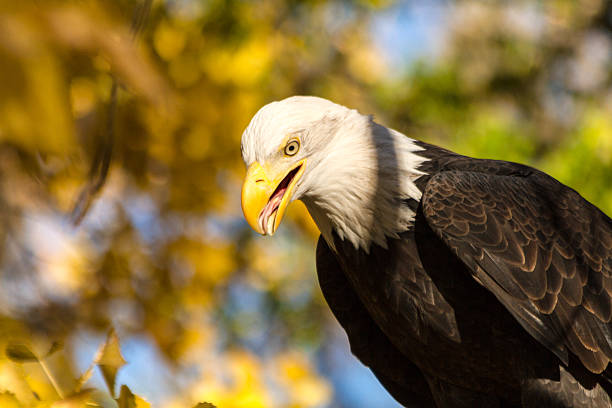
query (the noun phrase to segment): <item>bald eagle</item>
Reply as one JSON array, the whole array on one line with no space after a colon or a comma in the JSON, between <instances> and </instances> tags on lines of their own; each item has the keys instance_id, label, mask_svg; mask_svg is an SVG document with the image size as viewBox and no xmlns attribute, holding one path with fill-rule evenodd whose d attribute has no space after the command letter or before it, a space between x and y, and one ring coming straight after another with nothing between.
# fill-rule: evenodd
<instances>
[{"instance_id":1,"label":"bald eagle","mask_svg":"<svg viewBox=\"0 0 612 408\"><path fill-rule=\"evenodd\" d=\"M297 96L263 106L254 116L242 136L241 150L248 169L242 191L242 207L246 219L254 230L265 235L274 235L291 200L302 200L321 232L316 251L317 274L323 295L349 339L353 354L369 367L394 398L405 406L442 407L611 407L612 379L612 220L575 191L535 168L510 162L470 158L408 137L375 122L371 117L318 97Z\"/></svg>"}]
</instances>

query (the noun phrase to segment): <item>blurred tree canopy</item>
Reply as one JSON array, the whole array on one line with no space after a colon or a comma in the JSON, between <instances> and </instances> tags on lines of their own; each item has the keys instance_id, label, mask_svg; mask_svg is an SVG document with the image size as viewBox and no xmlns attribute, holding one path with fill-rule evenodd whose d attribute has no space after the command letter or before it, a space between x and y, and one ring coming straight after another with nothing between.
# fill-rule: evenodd
<instances>
[{"instance_id":1,"label":"blurred tree canopy","mask_svg":"<svg viewBox=\"0 0 612 408\"><path fill-rule=\"evenodd\" d=\"M375 0L298 1L200 0L0 0L0 338L0 405L20 407L75 406L89 400L103 406L146 406L144 402L105 374L103 352L82 355L80 343L91 338L106 351L105 333L113 326L121 339L139 338L151 344L165 363L150 370L167 370L162 406L183 408L206 400L220 407L313 407L344 406L318 362L329 357L328 340L338 329L315 283L314 248L318 232L302 206L295 203L276 240L257 238L242 219L238 196L244 169L239 153L240 135L252 116L262 104L296 94L315 94L378 116L378 120L414 137L470 155L523 162L549 172L612 215L612 2L603 0L435 1L446 11L437 32L444 40L437 56L397 65L377 45L372 23L383 12L412 4ZM94 366L98 366L109 388L89 380Z\"/></svg>"}]
</instances>

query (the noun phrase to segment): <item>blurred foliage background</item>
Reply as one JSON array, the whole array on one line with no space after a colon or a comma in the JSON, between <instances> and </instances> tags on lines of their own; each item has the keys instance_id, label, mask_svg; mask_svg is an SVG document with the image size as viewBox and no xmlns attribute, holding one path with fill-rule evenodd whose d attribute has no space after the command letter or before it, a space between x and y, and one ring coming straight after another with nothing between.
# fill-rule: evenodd
<instances>
[{"instance_id":1,"label":"blurred foliage background","mask_svg":"<svg viewBox=\"0 0 612 408\"><path fill-rule=\"evenodd\" d=\"M367 370L350 356L346 339L322 299L314 272L314 248L318 232L300 203L293 204L289 216L274 240L255 236L241 216L239 192L244 170L239 151L240 137L250 118L263 104L295 94L314 94L376 115L378 121L414 137L472 156L519 161L549 172L612 215L612 2L600 0L503 1L255 0L0 0L0 347L0 406L21 407L76 406L89 399L101 405L187 407L206 400L220 407L397 407ZM107 392L109 364L119 370ZM82 388L93 391L62 401ZM114 347L110 364L105 358L108 347ZM111 326L119 334L105 337ZM134 398L121 383L143 398Z\"/></svg>"}]
</instances>

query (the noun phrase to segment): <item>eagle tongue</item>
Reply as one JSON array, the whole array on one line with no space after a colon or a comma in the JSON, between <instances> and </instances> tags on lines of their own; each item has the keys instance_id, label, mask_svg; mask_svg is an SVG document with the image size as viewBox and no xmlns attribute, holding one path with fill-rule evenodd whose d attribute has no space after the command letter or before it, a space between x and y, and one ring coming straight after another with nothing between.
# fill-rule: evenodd
<instances>
[{"instance_id":1,"label":"eagle tongue","mask_svg":"<svg viewBox=\"0 0 612 408\"><path fill-rule=\"evenodd\" d=\"M301 164L288 173L278 186L270 198L268 202L260 214L259 220L258 220L263 231L268 232L273 229L275 218L270 221L270 217L273 215L280 205L285 193L289 187L289 185L301 167Z\"/></svg>"},{"instance_id":2,"label":"eagle tongue","mask_svg":"<svg viewBox=\"0 0 612 408\"><path fill-rule=\"evenodd\" d=\"M283 187L278 189L277 189L266 205L261 213L260 218L260 223L264 231L266 231L269 218L278 208L282 199L287 188Z\"/></svg>"}]
</instances>

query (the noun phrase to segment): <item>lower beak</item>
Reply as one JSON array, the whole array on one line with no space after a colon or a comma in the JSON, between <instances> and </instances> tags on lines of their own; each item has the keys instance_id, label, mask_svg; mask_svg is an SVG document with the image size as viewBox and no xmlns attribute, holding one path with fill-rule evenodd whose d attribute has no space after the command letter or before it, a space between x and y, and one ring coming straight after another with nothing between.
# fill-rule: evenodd
<instances>
[{"instance_id":1,"label":"lower beak","mask_svg":"<svg viewBox=\"0 0 612 408\"><path fill-rule=\"evenodd\" d=\"M294 188L304 171L306 159L301 161L288 171L270 179L263 168L258 162L254 162L248 169L242 189L242 210L249 225L257 232L263 235L273 235L278 228L293 194Z\"/></svg>"}]
</instances>

